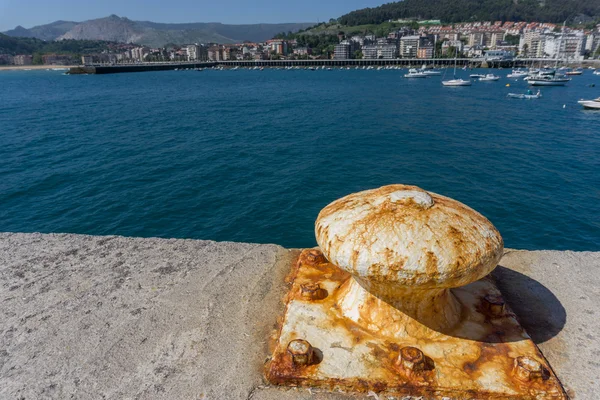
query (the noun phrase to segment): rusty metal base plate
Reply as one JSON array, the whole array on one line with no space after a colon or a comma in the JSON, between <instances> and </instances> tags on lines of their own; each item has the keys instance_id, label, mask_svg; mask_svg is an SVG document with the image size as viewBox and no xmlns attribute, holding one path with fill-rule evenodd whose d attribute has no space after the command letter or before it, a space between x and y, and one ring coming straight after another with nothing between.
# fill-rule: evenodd
<instances>
[{"instance_id":1,"label":"rusty metal base plate","mask_svg":"<svg viewBox=\"0 0 600 400\"><path fill-rule=\"evenodd\" d=\"M350 275L326 261L318 249L304 250L288 279L291 287L286 299L286 313L275 338L273 355L266 368L267 379L274 384L288 386L299 386L356 392L374 392L392 396L424 396L430 398L469 399L567 399L566 395L558 379L537 347L519 324L514 314L503 302L499 291L490 277L451 291L463 308L461 322L450 331L440 332L432 330L364 291L358 295L363 296L359 309L348 308L348 296L357 296L357 283ZM407 349L419 349L425 361L419 369L405 362L401 355ZM302 344L298 347L298 339L308 342L314 349L309 358L297 356L294 352L304 350ZM296 348L288 347L291 341L296 341Z\"/></svg>"}]
</instances>

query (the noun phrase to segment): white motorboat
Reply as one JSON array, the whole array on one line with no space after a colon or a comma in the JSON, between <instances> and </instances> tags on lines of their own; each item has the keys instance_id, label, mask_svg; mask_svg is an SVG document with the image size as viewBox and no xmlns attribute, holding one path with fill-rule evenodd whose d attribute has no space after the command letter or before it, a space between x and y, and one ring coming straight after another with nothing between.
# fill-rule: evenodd
<instances>
[{"instance_id":1,"label":"white motorboat","mask_svg":"<svg viewBox=\"0 0 600 400\"><path fill-rule=\"evenodd\" d=\"M527 80L529 85L536 86L563 86L571 80L567 76L553 72L547 72L543 73L541 72L534 76L530 76Z\"/></svg>"},{"instance_id":2,"label":"white motorboat","mask_svg":"<svg viewBox=\"0 0 600 400\"><path fill-rule=\"evenodd\" d=\"M520 69L513 69L511 73L507 75L507 78L517 79L526 77L528 74L528 72L524 70Z\"/></svg>"},{"instance_id":3,"label":"white motorboat","mask_svg":"<svg viewBox=\"0 0 600 400\"><path fill-rule=\"evenodd\" d=\"M417 70L413 68L414 69L410 69L408 73L403 76L406 78L427 78L427 75L422 72L418 71Z\"/></svg>"},{"instance_id":4,"label":"white motorboat","mask_svg":"<svg viewBox=\"0 0 600 400\"><path fill-rule=\"evenodd\" d=\"M600 110L600 98L597 98L593 100L582 100L578 101L578 104L580 104L586 109L591 109Z\"/></svg>"},{"instance_id":5,"label":"white motorboat","mask_svg":"<svg viewBox=\"0 0 600 400\"><path fill-rule=\"evenodd\" d=\"M565 72L565 75L581 75L583 74L583 70L579 69L574 69L576 70L569 70Z\"/></svg>"},{"instance_id":6,"label":"white motorboat","mask_svg":"<svg viewBox=\"0 0 600 400\"><path fill-rule=\"evenodd\" d=\"M541 91L537 90L539 91L535 94L534 94L530 92L525 94L517 93L510 93L506 96L510 98L525 99L538 99L542 97Z\"/></svg>"},{"instance_id":7,"label":"white motorboat","mask_svg":"<svg viewBox=\"0 0 600 400\"><path fill-rule=\"evenodd\" d=\"M445 86L471 86L472 84L473 83L469 80L457 79L451 79L453 80L443 81L442 80L442 84Z\"/></svg>"},{"instance_id":8,"label":"white motorboat","mask_svg":"<svg viewBox=\"0 0 600 400\"><path fill-rule=\"evenodd\" d=\"M480 79L485 77L487 75L479 74L470 74L469 77L473 79Z\"/></svg>"},{"instance_id":9,"label":"white motorboat","mask_svg":"<svg viewBox=\"0 0 600 400\"><path fill-rule=\"evenodd\" d=\"M592 73L595 75L600 75L600 70L596 70Z\"/></svg>"},{"instance_id":10,"label":"white motorboat","mask_svg":"<svg viewBox=\"0 0 600 400\"><path fill-rule=\"evenodd\" d=\"M428 76L439 76L441 75L441 71L430 69L421 69L420 72L425 75Z\"/></svg>"},{"instance_id":11,"label":"white motorboat","mask_svg":"<svg viewBox=\"0 0 600 400\"><path fill-rule=\"evenodd\" d=\"M498 81L500 78L500 76L497 76L493 74L488 74L484 76L479 78L480 81Z\"/></svg>"}]
</instances>

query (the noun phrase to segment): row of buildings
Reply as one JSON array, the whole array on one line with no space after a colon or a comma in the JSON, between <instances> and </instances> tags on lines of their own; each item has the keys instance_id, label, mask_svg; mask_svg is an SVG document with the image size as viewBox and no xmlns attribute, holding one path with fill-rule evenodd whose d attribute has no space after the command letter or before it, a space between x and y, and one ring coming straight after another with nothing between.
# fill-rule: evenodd
<instances>
[{"instance_id":1,"label":"row of buildings","mask_svg":"<svg viewBox=\"0 0 600 400\"><path fill-rule=\"evenodd\" d=\"M71 55L51 54L41 55L40 60L41 64L51 66L56 66L73 65L78 63L78 57ZM11 54L0 54L0 65L14 65L25 66L34 64L34 59L33 55L27 54L9 55Z\"/></svg>"},{"instance_id":2,"label":"row of buildings","mask_svg":"<svg viewBox=\"0 0 600 400\"><path fill-rule=\"evenodd\" d=\"M391 33L386 37L377 38L372 35L345 37L335 48L334 59L349 59L358 57L370 59L419 58L430 58L444 54L451 45L462 54L469 57L477 57L490 50L495 54L507 53L519 54L524 57L549 58L577 61L581 61L587 56L594 56L600 47L600 27L589 31L573 29L552 24L516 22L477 22L445 26L441 25L425 25L414 31L401 29Z\"/></svg>"},{"instance_id":3,"label":"row of buildings","mask_svg":"<svg viewBox=\"0 0 600 400\"><path fill-rule=\"evenodd\" d=\"M551 23L527 22L478 22L449 25L439 25L422 27L419 31L434 35L439 39L460 40L469 46L482 46L489 49L501 48L505 43L509 42L515 46L515 50L523 57L542 58L556 58L579 61L586 57L593 57L600 47L600 26L590 30L576 29Z\"/></svg>"},{"instance_id":4,"label":"row of buildings","mask_svg":"<svg viewBox=\"0 0 600 400\"><path fill-rule=\"evenodd\" d=\"M437 21L424 21L417 31L406 27L395 30L382 38L371 34L351 35L338 34L339 42L332 51L323 52L321 48L318 56L313 55L313 49L299 45L296 40L271 39L263 43L246 42L239 44L197 43L165 48L153 48L131 44L121 44L100 53L84 55L81 59L74 60L72 55L50 54L36 60L32 55L18 55L0 54L0 64L28 65L40 62L47 65L65 65L80 62L84 64L119 64L155 61L206 61L320 58L351 59L355 58L376 59L419 58L426 59L448 55L450 47L466 57L479 57L485 53L506 54L518 54L524 57L561 59L578 62L586 57L598 57L600 45L600 25L591 30L575 29L549 23L527 22L476 22L448 25L441 24Z\"/></svg>"}]
</instances>

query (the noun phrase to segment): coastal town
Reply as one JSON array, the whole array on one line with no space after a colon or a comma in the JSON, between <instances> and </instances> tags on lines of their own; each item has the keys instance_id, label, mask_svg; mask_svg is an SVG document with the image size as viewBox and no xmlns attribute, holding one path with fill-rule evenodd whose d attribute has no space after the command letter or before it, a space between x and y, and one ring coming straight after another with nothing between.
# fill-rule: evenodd
<instances>
[{"instance_id":1,"label":"coastal town","mask_svg":"<svg viewBox=\"0 0 600 400\"><path fill-rule=\"evenodd\" d=\"M579 29L558 24L534 22L474 22L446 25L437 20L423 21L397 21L388 21L398 27L386 34L381 32L345 33L343 25L333 34L328 34L330 41L319 48L312 47L303 38L319 35L311 31L283 34L261 43L247 42L233 44L211 43L192 43L155 48L129 43L114 44L108 49L97 53L77 55L69 54L45 54L37 57L32 54L0 54L0 65L54 65L133 64L153 62L287 60L347 60L356 59L389 60L406 58L415 59L450 58L455 56L472 58L485 57L497 60L510 60L514 57L559 59L565 62L580 62L586 59L596 59L600 57L600 24L592 29Z\"/></svg>"}]
</instances>

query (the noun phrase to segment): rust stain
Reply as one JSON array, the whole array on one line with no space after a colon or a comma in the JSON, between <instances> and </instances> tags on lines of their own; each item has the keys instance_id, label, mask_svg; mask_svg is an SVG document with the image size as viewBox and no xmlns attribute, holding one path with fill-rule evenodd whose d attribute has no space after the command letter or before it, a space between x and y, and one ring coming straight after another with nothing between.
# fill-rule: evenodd
<instances>
[{"instance_id":1,"label":"rust stain","mask_svg":"<svg viewBox=\"0 0 600 400\"><path fill-rule=\"evenodd\" d=\"M433 252L429 251L427 252L426 253L426 272L431 276L436 276L438 273L438 262L437 258Z\"/></svg>"}]
</instances>

